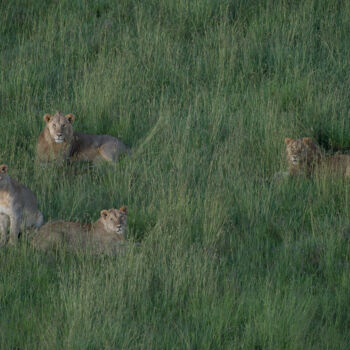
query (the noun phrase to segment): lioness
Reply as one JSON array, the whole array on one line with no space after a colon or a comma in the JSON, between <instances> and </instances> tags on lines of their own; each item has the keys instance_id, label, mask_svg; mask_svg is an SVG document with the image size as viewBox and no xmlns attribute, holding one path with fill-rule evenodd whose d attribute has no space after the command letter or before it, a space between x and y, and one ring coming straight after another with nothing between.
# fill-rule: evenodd
<instances>
[{"instance_id":1,"label":"lioness","mask_svg":"<svg viewBox=\"0 0 350 350\"><path fill-rule=\"evenodd\" d=\"M44 250L63 248L72 251L76 251L90 249L96 253L101 253L110 254L119 252L123 250L126 239L127 221L127 214L128 210L126 206L122 206L119 210L117 209L102 210L100 218L93 224L84 224L77 222L54 221L47 223L41 227L35 235L33 241L34 247Z\"/></svg>"},{"instance_id":2,"label":"lioness","mask_svg":"<svg viewBox=\"0 0 350 350\"><path fill-rule=\"evenodd\" d=\"M0 246L5 244L7 240L7 232L10 225L10 236L9 243L14 244L17 242L20 229L24 230L29 227L39 228L44 222L42 213L38 210L36 198L32 191L12 178L8 174L8 167L5 163L0 166Z\"/></svg>"},{"instance_id":3,"label":"lioness","mask_svg":"<svg viewBox=\"0 0 350 350\"><path fill-rule=\"evenodd\" d=\"M317 170L319 173L334 172L344 176L350 176L350 155L341 154L329 155L323 154L320 148L310 137L294 140L291 138L285 138L287 160L289 165L289 175L295 175L304 174L309 176Z\"/></svg>"},{"instance_id":4,"label":"lioness","mask_svg":"<svg viewBox=\"0 0 350 350\"><path fill-rule=\"evenodd\" d=\"M120 139L107 135L96 135L74 132L72 124L74 120L73 114L66 115L57 111L55 115L47 114L44 115L45 127L40 134L37 143L37 153L39 160L44 161L56 160L63 161L67 159L98 162L100 160L104 160L113 162L117 161L122 153L130 150Z\"/></svg>"}]
</instances>

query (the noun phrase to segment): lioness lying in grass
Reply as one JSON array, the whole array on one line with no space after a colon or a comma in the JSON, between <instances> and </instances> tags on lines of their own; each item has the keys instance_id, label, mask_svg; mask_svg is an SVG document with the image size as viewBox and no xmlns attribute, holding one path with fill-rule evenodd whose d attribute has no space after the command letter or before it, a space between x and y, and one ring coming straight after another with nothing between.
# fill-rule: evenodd
<instances>
[{"instance_id":1,"label":"lioness lying in grass","mask_svg":"<svg viewBox=\"0 0 350 350\"><path fill-rule=\"evenodd\" d=\"M66 115L57 111L55 115L45 114L44 118L46 125L39 137L37 143L37 155L40 161L45 161L56 160L61 161L69 159L74 160L90 161L97 162L101 160L116 162L123 152L129 152L129 148L119 139L109 135L96 135L77 132L73 130L74 115L70 114Z\"/></svg>"},{"instance_id":2,"label":"lioness lying in grass","mask_svg":"<svg viewBox=\"0 0 350 350\"><path fill-rule=\"evenodd\" d=\"M127 216L128 211L126 206L122 206L119 210L117 209L102 210L100 218L93 224L84 224L77 222L54 221L47 223L40 228L35 235L32 242L35 247L42 250L63 249L71 251L76 251L89 250L95 253L112 254L123 251L126 242Z\"/></svg>"}]
</instances>

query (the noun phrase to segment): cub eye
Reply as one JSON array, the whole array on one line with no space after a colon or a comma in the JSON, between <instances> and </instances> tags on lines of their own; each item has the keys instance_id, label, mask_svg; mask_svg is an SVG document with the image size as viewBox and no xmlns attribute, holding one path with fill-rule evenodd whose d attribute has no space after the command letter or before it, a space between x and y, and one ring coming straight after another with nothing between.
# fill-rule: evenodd
<instances>
[{"instance_id":1,"label":"cub eye","mask_svg":"<svg viewBox=\"0 0 350 350\"><path fill-rule=\"evenodd\" d=\"M62 127L63 128L67 125L63 124Z\"/></svg>"},{"instance_id":2,"label":"cub eye","mask_svg":"<svg viewBox=\"0 0 350 350\"><path fill-rule=\"evenodd\" d=\"M56 124L53 124L53 127L56 128Z\"/></svg>"}]
</instances>

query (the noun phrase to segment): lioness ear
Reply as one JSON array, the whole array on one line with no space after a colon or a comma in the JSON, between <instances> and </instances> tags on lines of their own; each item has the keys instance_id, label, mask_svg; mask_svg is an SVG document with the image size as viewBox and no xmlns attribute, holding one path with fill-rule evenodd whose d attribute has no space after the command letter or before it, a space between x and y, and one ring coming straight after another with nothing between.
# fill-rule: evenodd
<instances>
[{"instance_id":1,"label":"lioness ear","mask_svg":"<svg viewBox=\"0 0 350 350\"><path fill-rule=\"evenodd\" d=\"M123 205L120 209L120 211L124 212L127 216L128 213L128 209L127 206Z\"/></svg>"},{"instance_id":2,"label":"lioness ear","mask_svg":"<svg viewBox=\"0 0 350 350\"><path fill-rule=\"evenodd\" d=\"M4 164L3 164L1 165L0 166L0 173L7 173L8 169L8 165Z\"/></svg>"},{"instance_id":3,"label":"lioness ear","mask_svg":"<svg viewBox=\"0 0 350 350\"><path fill-rule=\"evenodd\" d=\"M311 137L306 137L302 139L304 143L309 144L313 144L313 141Z\"/></svg>"},{"instance_id":4,"label":"lioness ear","mask_svg":"<svg viewBox=\"0 0 350 350\"><path fill-rule=\"evenodd\" d=\"M69 122L70 123L72 124L75 118L73 114L69 113L71 114L68 114L65 116L66 118Z\"/></svg>"},{"instance_id":5,"label":"lioness ear","mask_svg":"<svg viewBox=\"0 0 350 350\"><path fill-rule=\"evenodd\" d=\"M101 217L105 219L108 215L108 211L106 210L102 210L101 213Z\"/></svg>"},{"instance_id":6,"label":"lioness ear","mask_svg":"<svg viewBox=\"0 0 350 350\"><path fill-rule=\"evenodd\" d=\"M46 123L47 123L51 120L53 116L50 114L45 114L43 118Z\"/></svg>"},{"instance_id":7,"label":"lioness ear","mask_svg":"<svg viewBox=\"0 0 350 350\"><path fill-rule=\"evenodd\" d=\"M294 140L291 138L285 138L284 143L285 141L286 146L287 145Z\"/></svg>"}]
</instances>

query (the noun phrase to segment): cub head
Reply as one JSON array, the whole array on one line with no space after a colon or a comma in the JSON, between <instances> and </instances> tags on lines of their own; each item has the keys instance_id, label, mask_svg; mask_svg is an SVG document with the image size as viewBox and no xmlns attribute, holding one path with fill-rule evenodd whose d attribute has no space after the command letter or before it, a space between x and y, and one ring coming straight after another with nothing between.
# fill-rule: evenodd
<instances>
[{"instance_id":1,"label":"cub head","mask_svg":"<svg viewBox=\"0 0 350 350\"><path fill-rule=\"evenodd\" d=\"M121 235L125 238L126 237L127 221L127 216L128 210L126 206L122 206L120 209L116 209L102 210L101 213L101 219L105 229L107 233L114 233L120 235Z\"/></svg>"},{"instance_id":2,"label":"cub head","mask_svg":"<svg viewBox=\"0 0 350 350\"><path fill-rule=\"evenodd\" d=\"M7 172L8 172L8 165L4 164L1 164L0 167L0 184L4 184L8 182L9 176Z\"/></svg>"},{"instance_id":3,"label":"cub head","mask_svg":"<svg viewBox=\"0 0 350 350\"><path fill-rule=\"evenodd\" d=\"M51 136L52 140L56 143L70 142L73 137L73 128L72 124L74 120L74 115L72 114L65 115L57 111L55 115L47 114L44 115L44 120Z\"/></svg>"},{"instance_id":4,"label":"cub head","mask_svg":"<svg viewBox=\"0 0 350 350\"><path fill-rule=\"evenodd\" d=\"M312 138L308 137L300 139L294 140L290 138L285 138L287 160L290 167L310 166L314 163L319 161L321 156L321 151L318 145L313 142Z\"/></svg>"}]
</instances>

